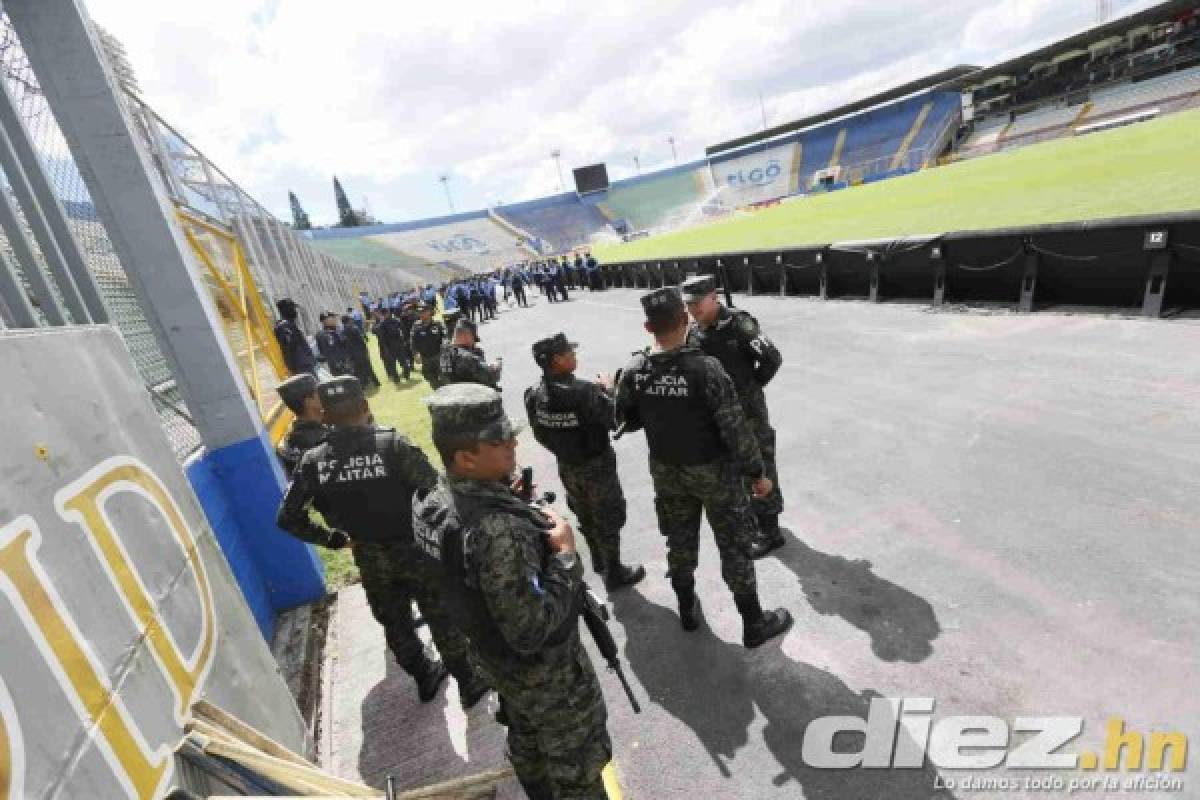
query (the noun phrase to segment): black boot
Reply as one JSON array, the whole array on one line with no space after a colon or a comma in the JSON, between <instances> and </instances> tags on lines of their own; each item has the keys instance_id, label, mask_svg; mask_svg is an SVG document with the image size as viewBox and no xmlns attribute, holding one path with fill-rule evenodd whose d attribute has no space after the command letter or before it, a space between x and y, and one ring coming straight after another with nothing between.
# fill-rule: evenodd
<instances>
[{"instance_id":1,"label":"black boot","mask_svg":"<svg viewBox=\"0 0 1200 800\"><path fill-rule=\"evenodd\" d=\"M421 663L411 673L418 686L419 698L422 703L428 703L436 697L441 684L447 677L448 671L440 660L425 657Z\"/></svg>"},{"instance_id":2,"label":"black boot","mask_svg":"<svg viewBox=\"0 0 1200 800\"><path fill-rule=\"evenodd\" d=\"M686 631L695 631L699 626L698 616L699 610L699 603L694 590L694 580L690 580L686 583L672 579L672 586L677 596L681 626Z\"/></svg>"},{"instance_id":3,"label":"black boot","mask_svg":"<svg viewBox=\"0 0 1200 800\"><path fill-rule=\"evenodd\" d=\"M613 566L608 567L604 578L606 590L611 591L624 587L633 585L641 581L647 575L643 565L629 566L616 561Z\"/></svg>"},{"instance_id":4,"label":"black boot","mask_svg":"<svg viewBox=\"0 0 1200 800\"><path fill-rule=\"evenodd\" d=\"M745 594L735 594L734 599L739 612L743 616L744 627L743 642L745 647L750 648L758 647L770 639L783 633L792 625L792 617L786 609L781 608L768 612L763 611L756 591Z\"/></svg>"},{"instance_id":5,"label":"black boot","mask_svg":"<svg viewBox=\"0 0 1200 800\"><path fill-rule=\"evenodd\" d=\"M457 678L461 706L466 710L476 705L491 689L488 683L481 675L475 672L465 680Z\"/></svg>"},{"instance_id":6,"label":"black boot","mask_svg":"<svg viewBox=\"0 0 1200 800\"><path fill-rule=\"evenodd\" d=\"M752 559L760 559L776 549L786 544L786 539L779 527L777 514L765 514L758 517L759 530L751 546L750 555Z\"/></svg>"}]
</instances>

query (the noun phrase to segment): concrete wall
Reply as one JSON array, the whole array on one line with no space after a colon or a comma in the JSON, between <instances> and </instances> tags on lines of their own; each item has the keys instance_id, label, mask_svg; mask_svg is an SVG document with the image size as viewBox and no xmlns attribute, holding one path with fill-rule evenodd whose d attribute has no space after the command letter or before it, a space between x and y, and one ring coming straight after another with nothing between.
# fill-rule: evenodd
<instances>
[{"instance_id":1,"label":"concrete wall","mask_svg":"<svg viewBox=\"0 0 1200 800\"><path fill-rule=\"evenodd\" d=\"M0 363L5 363L6 444L0 452L0 731L0 797L153 797L173 784L173 753L192 702L205 697L291 748L304 749L304 725L189 482L175 458L117 330L105 326L0 333Z\"/></svg>"}]
</instances>

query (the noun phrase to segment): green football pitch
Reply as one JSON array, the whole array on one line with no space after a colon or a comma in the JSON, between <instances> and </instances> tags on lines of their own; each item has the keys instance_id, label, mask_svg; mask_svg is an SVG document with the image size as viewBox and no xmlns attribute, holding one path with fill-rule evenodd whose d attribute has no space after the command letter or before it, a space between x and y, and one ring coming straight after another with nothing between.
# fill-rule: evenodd
<instances>
[{"instance_id":1,"label":"green football pitch","mask_svg":"<svg viewBox=\"0 0 1200 800\"><path fill-rule=\"evenodd\" d=\"M1066 138L962 162L872 184L800 199L753 213L739 214L709 224L626 243L596 246L597 258L609 262L673 257L946 232L1009 227L1166 212L1200 210L1200 109L1079 138Z\"/></svg>"}]
</instances>

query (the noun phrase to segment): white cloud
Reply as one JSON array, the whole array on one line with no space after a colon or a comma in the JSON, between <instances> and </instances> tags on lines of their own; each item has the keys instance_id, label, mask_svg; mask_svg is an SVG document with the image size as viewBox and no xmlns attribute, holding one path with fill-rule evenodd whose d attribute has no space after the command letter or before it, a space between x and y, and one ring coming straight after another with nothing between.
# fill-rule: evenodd
<instances>
[{"instance_id":1,"label":"white cloud","mask_svg":"<svg viewBox=\"0 0 1200 800\"><path fill-rule=\"evenodd\" d=\"M313 0L208 0L202 12L182 16L171 3L86 0L93 17L124 42L149 103L265 205L286 217L288 189L296 190L315 221L334 219L331 176L338 174L354 201L368 196L373 212L389 221L438 214L447 210L437 175L449 171L458 209L549 194L558 188L551 150L561 148L565 181L572 166L605 160L613 177L632 174L635 153L645 170L671 162L667 136L674 136L681 160L702 157L705 145L761 127L760 92L771 124L817 111L960 62L984 63L1089 25L1094 5L1078 0L1015 0L999 5L983 0L916 0L895 4L848 0L833 5L776 0L571 3L351 0L335 4ZM1152 4L1137 0L1118 4L1123 11Z\"/></svg>"}]
</instances>

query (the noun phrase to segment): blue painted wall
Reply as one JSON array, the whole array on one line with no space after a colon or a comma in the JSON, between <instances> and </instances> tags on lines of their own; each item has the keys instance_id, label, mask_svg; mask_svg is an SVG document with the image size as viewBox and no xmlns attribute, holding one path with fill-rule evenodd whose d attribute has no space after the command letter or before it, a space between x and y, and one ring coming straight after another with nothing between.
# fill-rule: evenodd
<instances>
[{"instance_id":1,"label":"blue painted wall","mask_svg":"<svg viewBox=\"0 0 1200 800\"><path fill-rule=\"evenodd\" d=\"M280 612L321 598L325 592L323 568L313 548L288 535L276 527L275 518L284 489L284 477L265 431L259 436L203 454L187 465L186 472L235 577L265 638L272 638L276 616Z\"/></svg>"}]
</instances>

